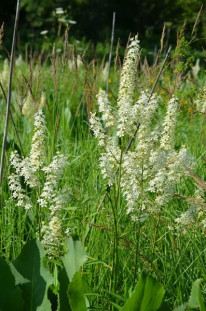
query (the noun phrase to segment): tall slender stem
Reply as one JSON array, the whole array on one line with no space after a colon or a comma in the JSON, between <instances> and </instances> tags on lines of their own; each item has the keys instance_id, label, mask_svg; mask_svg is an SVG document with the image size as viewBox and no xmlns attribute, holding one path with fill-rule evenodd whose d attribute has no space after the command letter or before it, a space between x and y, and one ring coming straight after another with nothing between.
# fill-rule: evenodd
<instances>
[{"instance_id":1,"label":"tall slender stem","mask_svg":"<svg viewBox=\"0 0 206 311\"><path fill-rule=\"evenodd\" d=\"M14 55L15 49L16 37L18 24L20 5L20 0L17 0L16 13L14 28L12 45L11 52L10 64L9 79L8 85L7 104L6 114L5 125L4 134L3 139L1 156L0 175L0 185L1 187L3 176L3 169L5 152L7 135L8 129L9 114L10 110L11 92L12 77L13 67Z\"/></svg>"},{"instance_id":2,"label":"tall slender stem","mask_svg":"<svg viewBox=\"0 0 206 311\"><path fill-rule=\"evenodd\" d=\"M117 13L113 12L112 30L111 39L110 51L109 56L108 71L107 81L107 85L106 89L107 95L109 92L109 80L111 65L112 53L113 47L114 37L115 21L116 14Z\"/></svg>"},{"instance_id":3,"label":"tall slender stem","mask_svg":"<svg viewBox=\"0 0 206 311\"><path fill-rule=\"evenodd\" d=\"M10 110L9 114L10 113L11 120L13 125L16 136L19 143L20 151L21 149L21 153L23 156L23 150L20 138L15 124L13 116ZM7 102L7 98L3 87L1 81L0 83L0 87L1 89L6 102Z\"/></svg>"}]
</instances>

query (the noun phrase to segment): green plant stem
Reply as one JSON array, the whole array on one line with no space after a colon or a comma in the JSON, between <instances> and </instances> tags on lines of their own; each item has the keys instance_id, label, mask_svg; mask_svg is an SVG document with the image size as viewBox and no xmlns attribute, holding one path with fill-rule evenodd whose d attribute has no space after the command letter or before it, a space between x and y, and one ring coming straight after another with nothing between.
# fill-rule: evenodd
<instances>
[{"instance_id":1,"label":"green plant stem","mask_svg":"<svg viewBox=\"0 0 206 311\"><path fill-rule=\"evenodd\" d=\"M8 129L8 124L10 111L11 93L12 80L13 66L14 56L16 40L17 31L19 15L20 5L20 0L17 0L16 13L14 28L12 46L11 51L10 66L9 75L8 88L7 101L6 116L4 132L3 139L1 156L0 173L0 186L1 186L3 178L4 156L5 157L6 142Z\"/></svg>"}]
</instances>

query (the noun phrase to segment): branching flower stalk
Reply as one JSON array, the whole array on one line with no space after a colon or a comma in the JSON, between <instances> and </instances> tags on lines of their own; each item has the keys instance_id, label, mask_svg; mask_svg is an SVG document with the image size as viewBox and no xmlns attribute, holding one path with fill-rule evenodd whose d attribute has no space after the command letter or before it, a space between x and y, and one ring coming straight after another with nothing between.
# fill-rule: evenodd
<instances>
[{"instance_id":1,"label":"branching flower stalk","mask_svg":"<svg viewBox=\"0 0 206 311\"><path fill-rule=\"evenodd\" d=\"M63 175L65 166L67 165L67 157L58 152L53 158L52 162L47 166L45 166L47 157L46 150L46 124L44 115L40 109L35 115L34 126L34 133L32 138L31 149L29 156L25 158L21 159L17 151L11 152L10 161L14 171L9 177L9 185L12 192L12 197L17 201L16 205L31 211L34 215L37 230L36 233L41 240L45 247L46 252L49 258L58 258L60 254L62 254L64 247L64 234L62 230L61 211L68 198L67 192L59 189L59 183ZM30 195L27 194L27 190L22 186L21 181L22 177L24 181L24 185L36 193L37 199L36 204L31 204L31 200ZM44 185L42 182L44 179Z\"/></svg>"},{"instance_id":2,"label":"branching flower stalk","mask_svg":"<svg viewBox=\"0 0 206 311\"><path fill-rule=\"evenodd\" d=\"M132 221L139 223L144 223L150 215L160 213L165 204L172 199L176 185L183 177L187 177L187 173L184 167L185 163L189 164L191 162L186 149L184 147L178 151L175 150L174 143L174 139L177 115L178 99L173 97L167 102L167 110L162 127L153 121L161 99L154 94L151 95L146 89L141 91L138 99L134 102L134 95L139 49L139 42L136 38L131 40L123 67L120 79L119 93L116 108L111 105L105 92L101 89L97 95L97 99L99 114L92 113L90 123L95 136L98 140L99 144L103 149L100 158L100 164L101 172L109 187L118 185L115 181L116 172L120 170L121 174L119 174L121 191L126 201L126 213L131 216ZM119 145L119 138L128 141L138 124L140 124L139 129L136 133L136 138L134 141L132 150L124 150L123 146ZM114 224L116 218L114 215Z\"/></svg>"},{"instance_id":3,"label":"branching flower stalk","mask_svg":"<svg viewBox=\"0 0 206 311\"><path fill-rule=\"evenodd\" d=\"M133 101L139 51L139 41L135 38L130 40L130 42L125 60L122 69L117 103L118 109L114 110L108 99L108 96L105 91L100 90L97 96L98 107L101 114L101 118L94 113L91 114L90 124L95 136L99 141L99 145L104 148L100 158L100 166L103 177L107 180L107 184L110 186L114 184L115 177L117 170L121 165L123 151L118 144L119 138L131 133L135 127L136 121L135 109L133 106ZM117 284L118 258L118 210L120 183L120 177L119 180L119 187L117 184L117 196L114 203L111 202L113 214L114 232L114 238L112 271L111 284L114 284L112 289L115 293ZM111 136L109 135L111 127L114 131L115 135ZM121 175L121 170L119 170L119 174Z\"/></svg>"}]
</instances>

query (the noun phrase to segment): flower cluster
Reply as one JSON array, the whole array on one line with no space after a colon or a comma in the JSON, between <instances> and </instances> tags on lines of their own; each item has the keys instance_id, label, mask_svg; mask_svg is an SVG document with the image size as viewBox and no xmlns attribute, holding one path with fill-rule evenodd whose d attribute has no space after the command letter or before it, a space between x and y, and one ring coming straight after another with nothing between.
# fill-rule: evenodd
<instances>
[{"instance_id":1,"label":"flower cluster","mask_svg":"<svg viewBox=\"0 0 206 311\"><path fill-rule=\"evenodd\" d=\"M206 224L206 206L205 195L205 191L202 189L197 188L195 192L194 197L191 197L187 200L190 202L188 210L182 213L181 213L179 217L175 219L175 227L177 230L181 230L185 231L185 227L191 230L198 228L202 230L202 231L205 236Z\"/></svg>"},{"instance_id":2,"label":"flower cluster","mask_svg":"<svg viewBox=\"0 0 206 311\"><path fill-rule=\"evenodd\" d=\"M136 38L131 38L130 42L125 60L123 66L120 78L119 92L118 97L117 103L118 107L118 120L119 120L117 128L117 134L120 138L126 134L124 133L131 133L132 127L133 129L133 125L132 118L133 120L132 106L134 94L136 77L137 68L139 51L140 50L139 45L139 40Z\"/></svg>"},{"instance_id":3,"label":"flower cluster","mask_svg":"<svg viewBox=\"0 0 206 311\"><path fill-rule=\"evenodd\" d=\"M36 171L40 169L42 167L46 160L46 146L45 142L46 132L46 127L45 118L41 110L40 109L36 115L35 114L34 129L34 134L32 138L32 142L30 154L30 160L33 167Z\"/></svg>"},{"instance_id":4,"label":"flower cluster","mask_svg":"<svg viewBox=\"0 0 206 311\"><path fill-rule=\"evenodd\" d=\"M59 258L63 244L64 236L62 230L62 223L59 217L55 216L52 216L48 226L43 223L42 230L43 237L42 242L44 246L46 252L49 259L52 259Z\"/></svg>"},{"instance_id":5,"label":"flower cluster","mask_svg":"<svg viewBox=\"0 0 206 311\"><path fill-rule=\"evenodd\" d=\"M60 208L62 204L61 200L62 201L59 197L60 194L58 190L58 183L61 178L63 174L64 169L67 164L67 157L59 153L57 153L57 155L53 157L53 159L49 166L42 169L45 173L46 177L45 181L44 186L41 193L40 198L38 201L40 205L42 208L47 206L47 204L51 204L51 207L54 202L55 202L56 208L53 209L59 209L59 206Z\"/></svg>"},{"instance_id":6,"label":"flower cluster","mask_svg":"<svg viewBox=\"0 0 206 311\"><path fill-rule=\"evenodd\" d=\"M119 93L116 107L110 104L106 93L102 89L98 92L97 99L99 114L92 113L90 121L92 131L99 141L99 145L103 147L104 149L100 157L100 166L102 174L110 187L114 183L116 171L121 167L120 187L125 198L127 206L127 214L130 214L134 221L144 221L147 216L152 212L160 211L163 206L171 199L174 194L176 185L183 177L187 177L187 172L185 169L185 164L189 165L192 161L188 155L186 148L183 148L176 152L174 143L178 104L178 99L174 96L168 101L166 114L162 126L155 121L155 115L161 99L154 94L151 96L147 90L141 91L135 103L134 99L134 95L139 49L139 41L133 38L130 43L123 67L120 79ZM136 128L140 124L138 131L132 146L132 150L125 152L128 141Z\"/></svg>"},{"instance_id":7,"label":"flower cluster","mask_svg":"<svg viewBox=\"0 0 206 311\"><path fill-rule=\"evenodd\" d=\"M41 237L47 253L50 258L56 258L57 254L64 242L64 236L62 230L62 223L60 215L62 208L68 200L68 192L59 190L59 183L62 177L65 167L68 163L67 158L59 152L53 157L52 161L48 166L44 166L46 159L46 125L44 116L41 110L35 114L34 127L34 134L32 138L31 150L29 157L21 159L17 151L11 152L10 161L15 172L9 176L9 185L12 192L12 196L17 202L17 206L23 207L27 210L32 208L31 199L26 193L25 187L23 188L21 184L21 179L23 179L25 185L34 188L37 198L37 202L40 208L40 213L47 216L44 222L38 226L41 228ZM39 177L44 175L45 181L43 186L41 186L42 182Z\"/></svg>"}]
</instances>

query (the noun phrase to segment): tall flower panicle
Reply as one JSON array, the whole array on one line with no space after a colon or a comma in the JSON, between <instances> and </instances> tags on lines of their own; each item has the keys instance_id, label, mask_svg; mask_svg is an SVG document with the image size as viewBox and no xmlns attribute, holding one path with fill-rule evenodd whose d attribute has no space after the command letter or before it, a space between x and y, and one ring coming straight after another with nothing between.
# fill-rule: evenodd
<instances>
[{"instance_id":1,"label":"tall flower panicle","mask_svg":"<svg viewBox=\"0 0 206 311\"><path fill-rule=\"evenodd\" d=\"M57 153L57 154L53 159L49 166L42 168L46 175L46 179L45 182L39 201L41 207L46 207L49 202L52 205L58 194L58 188L57 188L59 180L63 177L62 176L65 166L69 163L67 161L67 157L59 153Z\"/></svg>"},{"instance_id":2,"label":"tall flower panicle","mask_svg":"<svg viewBox=\"0 0 206 311\"><path fill-rule=\"evenodd\" d=\"M133 128L132 119L132 106L135 87L136 76L137 70L138 57L140 48L139 47L139 40L136 38L132 38L129 45L128 50L123 66L120 78L119 92L118 97L117 104L119 108L118 111L118 121L117 134L120 138L126 134L124 133L130 133Z\"/></svg>"},{"instance_id":3,"label":"tall flower panicle","mask_svg":"<svg viewBox=\"0 0 206 311\"><path fill-rule=\"evenodd\" d=\"M30 156L25 158L21 159L17 151L11 152L10 161L15 172L9 176L9 186L12 192L12 197L17 201L16 205L24 208L28 210L33 208L31 204L30 195L26 194L27 189L20 184L24 182L25 186L29 186L31 192L32 187L36 190L32 193L37 196L37 202L39 205L41 215L46 215L46 219L44 219L43 223L39 223L39 228L38 233L45 247L46 252L49 258L57 258L62 252L65 240L65 234L62 229L62 218L61 216L62 208L68 200L68 191L61 190L59 183L63 175L65 166L68 164L67 157L58 152L53 158L51 163L47 166L43 167L44 162L46 158L46 146L45 148L46 129L45 120L42 111L40 111L35 115L34 128L34 134L32 141ZM40 180L40 175L44 181L44 185L42 188L42 180Z\"/></svg>"},{"instance_id":4,"label":"tall flower panicle","mask_svg":"<svg viewBox=\"0 0 206 311\"><path fill-rule=\"evenodd\" d=\"M196 108L198 112L205 113L206 111L206 86L204 86L203 90L200 92L196 100L195 101Z\"/></svg>"},{"instance_id":5,"label":"tall flower panicle","mask_svg":"<svg viewBox=\"0 0 206 311\"><path fill-rule=\"evenodd\" d=\"M9 187L12 193L12 197L16 200L17 200L17 204L15 205L23 207L28 210L29 209L32 207L28 196L26 195L25 190L22 186L20 180L21 177L24 176L23 168L23 164L17 152L18 151L15 151L11 153L10 157L10 161L13 168L15 172L13 173L8 177L9 181Z\"/></svg>"},{"instance_id":6,"label":"tall flower panicle","mask_svg":"<svg viewBox=\"0 0 206 311\"><path fill-rule=\"evenodd\" d=\"M137 135L137 139L138 143L133 151L129 151L123 158L122 162L123 172L121 182L121 186L124 197L125 196L127 204L127 213L131 215L134 220L140 219L136 215L145 205L143 202L145 199L144 189L150 175L149 156L151 151L153 150L155 141L158 139L156 134L152 130L151 125L151 121L154 114L158 106L158 98L154 95L148 102L149 96L149 92L143 91L140 96L140 97L134 106L136 119L140 121L140 127Z\"/></svg>"},{"instance_id":7,"label":"tall flower panicle","mask_svg":"<svg viewBox=\"0 0 206 311\"><path fill-rule=\"evenodd\" d=\"M97 103L98 101L99 110L102 114L102 118L101 118L105 123L105 127L109 127L113 125L114 125L115 119L112 113L112 108L109 102L107 93L101 89L100 89L97 96Z\"/></svg>"},{"instance_id":8,"label":"tall flower panicle","mask_svg":"<svg viewBox=\"0 0 206 311\"><path fill-rule=\"evenodd\" d=\"M44 91L42 91L40 98L41 99L37 102L35 102L33 97L31 93L29 92L26 97L23 104L22 110L22 114L29 118L31 118L35 115L36 111L42 110L43 108L46 104L46 95Z\"/></svg>"},{"instance_id":9,"label":"tall flower panicle","mask_svg":"<svg viewBox=\"0 0 206 311\"><path fill-rule=\"evenodd\" d=\"M176 125L177 115L178 99L174 97L172 97L168 103L168 106L167 111L163 125L164 130L163 128L162 136L160 141L160 145L162 149L173 149L174 147L174 137Z\"/></svg>"},{"instance_id":10,"label":"tall flower panicle","mask_svg":"<svg viewBox=\"0 0 206 311\"><path fill-rule=\"evenodd\" d=\"M44 208L49 205L50 215L49 219L49 223L44 225L42 230L43 238L42 240L45 247L45 250L49 258L58 258L60 254L62 248L63 242L63 237L61 215L61 211L66 199L65 193L60 192L58 188L58 183L62 177L65 166L68 164L67 157L59 153L54 157L50 165L42 169L46 175L46 180L39 201L40 207Z\"/></svg>"},{"instance_id":11,"label":"tall flower panicle","mask_svg":"<svg viewBox=\"0 0 206 311\"><path fill-rule=\"evenodd\" d=\"M99 117L95 115L97 114L95 113L91 113L90 122L90 127L93 132L95 137L98 138L99 142L100 147L101 146L104 146L105 142L105 132L103 128L103 126Z\"/></svg>"},{"instance_id":12,"label":"tall flower panicle","mask_svg":"<svg viewBox=\"0 0 206 311\"><path fill-rule=\"evenodd\" d=\"M46 125L45 118L41 110L40 110L35 114L34 129L34 134L32 138L32 142L30 154L30 160L32 165L35 170L39 170L44 164L46 160Z\"/></svg>"},{"instance_id":13,"label":"tall flower panicle","mask_svg":"<svg viewBox=\"0 0 206 311\"><path fill-rule=\"evenodd\" d=\"M103 152L100 158L100 164L101 172L103 176L107 181L107 183L111 186L114 182L115 172L120 163L121 159L121 150L117 144L117 143L114 138L108 138L107 143L105 147L105 152Z\"/></svg>"},{"instance_id":14,"label":"tall flower panicle","mask_svg":"<svg viewBox=\"0 0 206 311\"><path fill-rule=\"evenodd\" d=\"M23 207L27 210L31 209L32 207L32 203L31 205L29 197L25 194L25 190L22 188L20 180L18 174L13 173L8 177L9 181L9 185L10 189L12 192L12 197L17 200L17 204L15 205Z\"/></svg>"},{"instance_id":15,"label":"tall flower panicle","mask_svg":"<svg viewBox=\"0 0 206 311\"><path fill-rule=\"evenodd\" d=\"M181 178L189 176L184 167L186 165L192 165L192 158L189 156L186 148L182 148L179 152L175 152L174 150L169 153L164 150L163 152L160 148L156 153L156 159L154 156L151 161L152 166L151 177L149 182L148 191L156 194L155 202L158 206L162 206L170 200L174 194L176 185L180 182Z\"/></svg>"},{"instance_id":16,"label":"tall flower panicle","mask_svg":"<svg viewBox=\"0 0 206 311\"><path fill-rule=\"evenodd\" d=\"M47 226L44 222L42 228L43 239L42 237L42 243L44 246L47 255L49 259L55 259L60 257L61 255L62 249L64 245L63 243L64 237L62 229L62 223L60 218L56 216L52 216L50 221L48 225Z\"/></svg>"},{"instance_id":17,"label":"tall flower panicle","mask_svg":"<svg viewBox=\"0 0 206 311\"><path fill-rule=\"evenodd\" d=\"M100 118L92 113L90 124L95 136L99 141L99 145L104 147L100 159L100 167L102 175L106 179L109 186L114 184L116 172L121 166L120 183L121 190L126 202L126 211L131 217L132 221L143 221L153 212L160 212L162 208L174 195L176 186L180 181L188 175L185 169L185 164L192 165L192 160L188 155L187 151L184 147L178 151L175 150L175 132L177 117L178 100L175 96L169 100L165 117L163 123L163 130L158 122L155 125L155 115L161 99L155 94L151 96L147 90L140 92L138 100L134 101L134 94L139 48L139 40L133 39L130 43L121 74L120 79L119 93L116 107L111 107L107 95L101 89L97 97ZM140 124L131 148L131 150L127 150L128 142L128 136L137 128L137 124ZM111 129L111 131L107 131L107 127Z\"/></svg>"},{"instance_id":18,"label":"tall flower panicle","mask_svg":"<svg viewBox=\"0 0 206 311\"><path fill-rule=\"evenodd\" d=\"M25 159L24 157L21 163L21 176L23 176L26 184L31 188L35 188L35 187L39 186L39 181L37 177L37 173L31 162L29 157L26 157Z\"/></svg>"},{"instance_id":19,"label":"tall flower panicle","mask_svg":"<svg viewBox=\"0 0 206 311\"><path fill-rule=\"evenodd\" d=\"M29 118L33 117L35 113L36 109L36 105L32 96L30 92L29 92L26 97L23 104L22 110L22 114Z\"/></svg>"},{"instance_id":20,"label":"tall flower panicle","mask_svg":"<svg viewBox=\"0 0 206 311\"><path fill-rule=\"evenodd\" d=\"M1 82L5 91L6 91L8 87L9 75L9 63L8 59L5 59L3 65L3 70L1 74Z\"/></svg>"},{"instance_id":21,"label":"tall flower panicle","mask_svg":"<svg viewBox=\"0 0 206 311\"><path fill-rule=\"evenodd\" d=\"M46 97L46 93L43 91L42 91L39 104L39 108L40 110L43 109L43 108L46 104L47 100Z\"/></svg>"}]
</instances>

